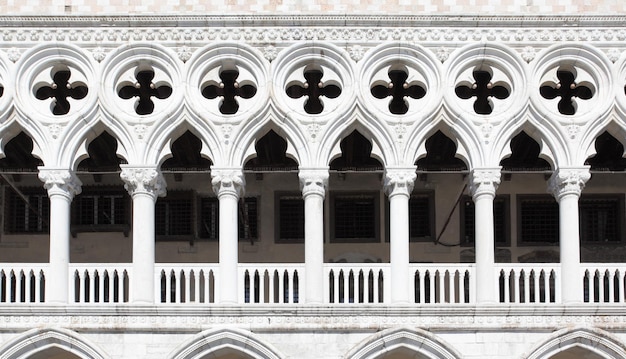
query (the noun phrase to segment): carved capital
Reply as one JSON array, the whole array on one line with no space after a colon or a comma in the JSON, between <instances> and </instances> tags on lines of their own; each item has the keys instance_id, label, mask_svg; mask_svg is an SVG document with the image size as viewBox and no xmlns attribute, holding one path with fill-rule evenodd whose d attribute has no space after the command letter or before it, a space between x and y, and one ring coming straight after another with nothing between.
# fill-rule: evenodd
<instances>
[{"instance_id":1,"label":"carved capital","mask_svg":"<svg viewBox=\"0 0 626 359\"><path fill-rule=\"evenodd\" d=\"M41 181L44 182L44 188L48 191L48 195L51 197L54 195L61 195L66 197L71 200L76 195L81 193L81 189L82 183L72 170L60 169L53 169L39 168L39 172L38 176Z\"/></svg>"},{"instance_id":2,"label":"carved capital","mask_svg":"<svg viewBox=\"0 0 626 359\"><path fill-rule=\"evenodd\" d=\"M471 171L469 182L470 192L473 198L483 195L488 194L494 197L501 180L501 172L500 168L478 168Z\"/></svg>"},{"instance_id":3,"label":"carved capital","mask_svg":"<svg viewBox=\"0 0 626 359\"><path fill-rule=\"evenodd\" d=\"M401 194L408 196L411 194L417 176L414 168L401 168L393 169L387 168L385 172L383 187L386 194L390 197L394 195Z\"/></svg>"},{"instance_id":4,"label":"carved capital","mask_svg":"<svg viewBox=\"0 0 626 359\"><path fill-rule=\"evenodd\" d=\"M159 196L165 196L166 192L166 183L160 171L154 167L123 167L120 176L125 183L125 188L131 196L138 193L142 193L150 195L155 198Z\"/></svg>"},{"instance_id":5,"label":"carved capital","mask_svg":"<svg viewBox=\"0 0 626 359\"><path fill-rule=\"evenodd\" d=\"M212 181L213 192L219 197L223 195L232 195L238 198L244 195L245 187L245 178L241 169L211 169Z\"/></svg>"},{"instance_id":6,"label":"carved capital","mask_svg":"<svg viewBox=\"0 0 626 359\"><path fill-rule=\"evenodd\" d=\"M591 175L588 167L578 167L574 168L560 168L553 173L548 182L548 192L552 194L556 199L558 201L564 196L572 194L578 196L581 194L586 182L590 179Z\"/></svg>"},{"instance_id":7,"label":"carved capital","mask_svg":"<svg viewBox=\"0 0 626 359\"><path fill-rule=\"evenodd\" d=\"M326 189L328 186L328 182L329 174L327 169L321 169L319 170L300 170L299 175L300 187L304 198L305 197L311 194L317 194L323 198L325 197Z\"/></svg>"}]
</instances>

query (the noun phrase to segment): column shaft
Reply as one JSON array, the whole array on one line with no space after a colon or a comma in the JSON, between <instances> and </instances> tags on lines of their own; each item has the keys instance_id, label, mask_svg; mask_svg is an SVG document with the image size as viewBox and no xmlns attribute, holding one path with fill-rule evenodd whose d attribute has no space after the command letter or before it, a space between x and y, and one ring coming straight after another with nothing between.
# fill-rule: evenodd
<instances>
[{"instance_id":1,"label":"column shaft","mask_svg":"<svg viewBox=\"0 0 626 359\"><path fill-rule=\"evenodd\" d=\"M305 211L305 298L306 304L320 304L324 302L324 209L325 190L327 186L328 176L328 170L308 170L304 171L300 171L300 182L303 195Z\"/></svg>"}]
</instances>

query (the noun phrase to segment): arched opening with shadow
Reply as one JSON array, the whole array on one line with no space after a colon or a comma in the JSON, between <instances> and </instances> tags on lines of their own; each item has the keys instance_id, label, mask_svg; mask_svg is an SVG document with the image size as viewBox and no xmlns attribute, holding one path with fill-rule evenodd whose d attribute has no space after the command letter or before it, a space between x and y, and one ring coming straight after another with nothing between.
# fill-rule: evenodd
<instances>
[{"instance_id":1,"label":"arched opening with shadow","mask_svg":"<svg viewBox=\"0 0 626 359\"><path fill-rule=\"evenodd\" d=\"M525 359L620 359L626 357L626 346L611 334L600 329L582 328L580 329L567 329L561 330L555 333L548 339L535 348Z\"/></svg>"},{"instance_id":2,"label":"arched opening with shadow","mask_svg":"<svg viewBox=\"0 0 626 359\"><path fill-rule=\"evenodd\" d=\"M210 330L199 333L189 340L178 347L168 358L175 359L211 359L215 358L224 359L278 359L282 357L275 348L255 336L254 333L240 329L220 329L216 330Z\"/></svg>"},{"instance_id":3,"label":"arched opening with shadow","mask_svg":"<svg viewBox=\"0 0 626 359\"><path fill-rule=\"evenodd\" d=\"M128 240L131 228L131 199L120 176L120 164L127 164L126 160L117 154L118 146L118 140L105 130L88 143L86 156L78 163L76 173L82 184L80 193L73 198L71 209L71 231L74 250L70 253L72 262L115 263L126 263L132 261L132 242ZM84 280L76 279L76 294L85 291L85 300L93 302L97 298L89 298L89 287ZM92 284L97 286L97 282L109 276L101 272L92 280ZM78 277L82 277L84 273L79 273Z\"/></svg>"},{"instance_id":4,"label":"arched opening with shadow","mask_svg":"<svg viewBox=\"0 0 626 359\"><path fill-rule=\"evenodd\" d=\"M299 185L298 163L287 154L288 142L273 129L269 130L255 142L254 151L244 165L246 184L246 193L245 198L240 199L239 218L239 227L240 239L245 247L240 253L240 263L277 263L263 268L246 269L244 276L244 302L249 303L299 303L301 299L301 286L302 272L296 268L281 267L283 263L304 263L304 202ZM270 216L261 216L267 212ZM269 240L262 241L263 237Z\"/></svg>"},{"instance_id":5,"label":"arched opening with shadow","mask_svg":"<svg viewBox=\"0 0 626 359\"><path fill-rule=\"evenodd\" d=\"M437 130L423 142L425 151L415 162L417 169L417 177L409 202L409 233L411 245L410 259L412 263L411 268L412 289L411 298L415 303L425 304L444 303L468 303L471 297L469 272L464 269L443 269L423 267L418 263L443 263L456 260L436 254L441 247L455 248L463 244L458 234L459 222L459 206L467 191L467 183L468 165L462 158L458 144L441 130Z\"/></svg>"},{"instance_id":6,"label":"arched opening with shadow","mask_svg":"<svg viewBox=\"0 0 626 359\"><path fill-rule=\"evenodd\" d=\"M189 129L182 129L175 133L179 136L171 139L168 156L162 160L160 168L167 185L166 196L157 198L155 209L155 235L156 239L155 254L157 263L217 263L219 250L219 205L211 184L211 172L212 160L207 157L202 139ZM170 267L163 267L157 282L160 294L156 301L163 303L212 303L215 299L215 274L212 268L194 268L187 270L174 270Z\"/></svg>"},{"instance_id":7,"label":"arched opening with shadow","mask_svg":"<svg viewBox=\"0 0 626 359\"><path fill-rule=\"evenodd\" d=\"M34 147L32 139L24 132L20 132L6 143L3 149L5 157L0 159L0 197L4 197L3 215L2 242L13 245L3 246L0 250L0 262L47 262L49 258L49 247L47 243L50 224L50 205L47 192L38 176L38 166L42 166L43 162L32 154Z\"/></svg>"},{"instance_id":8,"label":"arched opening with shadow","mask_svg":"<svg viewBox=\"0 0 626 359\"><path fill-rule=\"evenodd\" d=\"M57 328L51 329L42 329L38 328L30 330L7 342L0 349L0 357L10 359L26 358L31 359L105 359L110 358L100 350L95 344L91 343L74 332L66 329Z\"/></svg>"},{"instance_id":9,"label":"arched opening with shadow","mask_svg":"<svg viewBox=\"0 0 626 359\"><path fill-rule=\"evenodd\" d=\"M344 356L347 359L402 359L406 358L417 359L457 359L461 358L460 354L448 344L438 338L433 334L427 331L419 329L397 328L392 328L376 333L359 344Z\"/></svg>"}]
</instances>

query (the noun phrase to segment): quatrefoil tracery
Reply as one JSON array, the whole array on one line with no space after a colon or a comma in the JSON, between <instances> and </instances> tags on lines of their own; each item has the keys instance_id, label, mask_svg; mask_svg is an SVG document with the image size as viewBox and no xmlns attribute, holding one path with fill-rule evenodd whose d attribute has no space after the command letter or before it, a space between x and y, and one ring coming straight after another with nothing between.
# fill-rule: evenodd
<instances>
[{"instance_id":1,"label":"quatrefoil tracery","mask_svg":"<svg viewBox=\"0 0 626 359\"><path fill-rule=\"evenodd\" d=\"M52 82L48 85L42 85L37 88L35 92L35 97L40 100L45 100L53 98L51 111L55 115L64 115L70 112L70 103L67 98L70 98L76 100L82 99L86 97L88 92L88 87L81 82L69 82L71 75L71 71L68 69L64 69L58 70L52 75Z\"/></svg>"},{"instance_id":2,"label":"quatrefoil tracery","mask_svg":"<svg viewBox=\"0 0 626 359\"><path fill-rule=\"evenodd\" d=\"M403 70L391 70L387 73L391 81L384 85L376 85L371 88L371 92L374 97L381 99L391 97L388 107L390 112L393 114L407 114L409 107L405 97L410 97L414 99L419 99L425 96L426 90L424 87L416 84L410 84L407 82L408 76L407 72Z\"/></svg>"},{"instance_id":3,"label":"quatrefoil tracery","mask_svg":"<svg viewBox=\"0 0 626 359\"><path fill-rule=\"evenodd\" d=\"M323 72L317 69L304 69L304 77L307 81L302 84L298 83L287 87L286 92L288 96L295 99L305 97L306 99L304 106L304 110L309 114L318 114L323 111L324 107L321 97L323 96L331 99L336 98L341 94L341 89L339 86L332 84L325 84L322 82Z\"/></svg>"},{"instance_id":4,"label":"quatrefoil tracery","mask_svg":"<svg viewBox=\"0 0 626 359\"><path fill-rule=\"evenodd\" d=\"M251 98L257 93L257 89L254 85L246 84L242 85L236 80L239 76L239 70L222 70L219 75L221 82L218 84L210 84L205 86L201 91L203 96L208 99L214 99L218 97L222 98L219 109L222 114L235 114L239 108L239 104L236 97L247 99Z\"/></svg>"},{"instance_id":5,"label":"quatrefoil tracery","mask_svg":"<svg viewBox=\"0 0 626 359\"><path fill-rule=\"evenodd\" d=\"M135 112L139 115L146 115L151 114L154 110L154 104L152 97L159 99L164 99L169 97L172 93L172 88L167 85L159 85L154 83L155 72L152 70L144 70L137 72L135 76L137 81L132 85L126 85L119 89L118 94L120 98L125 99L138 98L135 108Z\"/></svg>"},{"instance_id":6,"label":"quatrefoil tracery","mask_svg":"<svg viewBox=\"0 0 626 359\"><path fill-rule=\"evenodd\" d=\"M467 85L460 85L455 88L455 93L459 98L464 99L476 98L473 105L473 109L477 114L486 115L490 114L494 111L494 106L491 100L491 97L502 100L508 98L510 94L509 89L505 86L492 82L493 75L489 71L481 70L474 70L473 75L475 82L469 86Z\"/></svg>"},{"instance_id":7,"label":"quatrefoil tracery","mask_svg":"<svg viewBox=\"0 0 626 359\"><path fill-rule=\"evenodd\" d=\"M587 100L593 98L593 91L592 87L584 83L575 83L576 75L574 72L566 70L559 69L555 72L559 82L551 81L544 84L540 87L540 93L542 97L551 100L557 97L561 98L558 103L558 111L564 115L575 115L577 108L575 98L578 98L582 100Z\"/></svg>"}]
</instances>

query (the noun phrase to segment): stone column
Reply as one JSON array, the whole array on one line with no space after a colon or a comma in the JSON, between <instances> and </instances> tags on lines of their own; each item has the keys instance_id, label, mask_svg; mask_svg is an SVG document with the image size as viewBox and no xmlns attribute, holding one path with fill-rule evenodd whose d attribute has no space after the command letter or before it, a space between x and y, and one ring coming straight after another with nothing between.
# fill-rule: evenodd
<instances>
[{"instance_id":1,"label":"stone column","mask_svg":"<svg viewBox=\"0 0 626 359\"><path fill-rule=\"evenodd\" d=\"M39 178L43 181L50 200L50 239L49 268L45 288L45 296L46 302L64 304L68 304L69 294L70 230L70 215L72 198L81 192L81 182L72 171L61 169L49 169L41 167L39 171Z\"/></svg>"},{"instance_id":2,"label":"stone column","mask_svg":"<svg viewBox=\"0 0 626 359\"><path fill-rule=\"evenodd\" d=\"M130 282L130 299L131 303L150 304L155 303L155 204L158 196L164 196L166 192L166 183L160 171L155 167L151 166L141 167L122 165L121 179L125 182L125 187L131 196L133 205L132 224L132 231L133 249L132 253L133 265Z\"/></svg>"},{"instance_id":3,"label":"stone column","mask_svg":"<svg viewBox=\"0 0 626 359\"><path fill-rule=\"evenodd\" d=\"M470 177L470 191L474 203L475 211L475 230L476 296L477 303L494 303L498 301L497 293L497 277L495 271L495 257L494 248L495 244L494 233L494 227L493 204L497 188L500 183L500 168L479 168L472 170Z\"/></svg>"},{"instance_id":4,"label":"stone column","mask_svg":"<svg viewBox=\"0 0 626 359\"><path fill-rule=\"evenodd\" d=\"M409 240L410 235L409 232L409 201L410 197L416 177L415 168L387 168L385 172L384 183L384 190L388 197L390 209L390 243L391 299L392 303L410 303L410 290L409 255L410 251Z\"/></svg>"},{"instance_id":5,"label":"stone column","mask_svg":"<svg viewBox=\"0 0 626 359\"><path fill-rule=\"evenodd\" d=\"M588 167L575 167L571 168L560 168L554 172L549 181L549 192L553 194L559 204L559 237L561 272L561 297L563 303L578 303L583 301L583 281L580 272L580 249L578 200L585 185L591 176Z\"/></svg>"},{"instance_id":6,"label":"stone column","mask_svg":"<svg viewBox=\"0 0 626 359\"><path fill-rule=\"evenodd\" d=\"M320 304L324 302L324 238L324 204L325 194L328 184L328 180L329 174L327 169L319 170L300 170L299 174L300 184L304 201L305 215L305 232L304 236L305 248L305 299L307 304Z\"/></svg>"},{"instance_id":7,"label":"stone column","mask_svg":"<svg viewBox=\"0 0 626 359\"><path fill-rule=\"evenodd\" d=\"M219 291L216 296L221 304L238 304L238 291L239 287L238 280L238 202L240 197L244 195L245 180L242 169L211 169L213 192L217 195L219 202L219 270L218 285Z\"/></svg>"}]
</instances>

